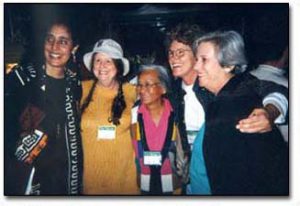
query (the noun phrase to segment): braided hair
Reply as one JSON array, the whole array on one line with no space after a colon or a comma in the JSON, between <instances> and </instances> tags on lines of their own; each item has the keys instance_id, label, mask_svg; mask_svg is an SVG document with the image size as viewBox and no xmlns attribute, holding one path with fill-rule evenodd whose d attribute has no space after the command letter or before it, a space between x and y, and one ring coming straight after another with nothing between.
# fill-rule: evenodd
<instances>
[{"instance_id":1,"label":"braided hair","mask_svg":"<svg viewBox=\"0 0 300 206\"><path fill-rule=\"evenodd\" d=\"M124 80L123 75L124 68L123 63L120 59L112 59L117 69L116 80L117 81L119 85L117 94L113 100L111 111L111 115L108 119L108 121L113 123L116 126L120 124L120 120L119 119L121 118L122 114L126 107L126 104L123 92L123 84ZM89 105L91 101L93 101L92 97L96 87L97 81L97 80L94 76L94 81L90 90L81 107L81 117ZM94 60L95 56L95 52L92 57L91 65Z\"/></svg>"},{"instance_id":2,"label":"braided hair","mask_svg":"<svg viewBox=\"0 0 300 206\"><path fill-rule=\"evenodd\" d=\"M109 122L113 122L114 125L119 125L120 123L119 119L121 118L122 114L126 107L126 104L123 92L123 84L124 80L123 75L124 68L123 63L120 59L116 59L114 60L113 60L118 70L116 75L116 79L119 84L118 92L115 98L114 98L111 110L111 116L109 120Z\"/></svg>"}]
</instances>

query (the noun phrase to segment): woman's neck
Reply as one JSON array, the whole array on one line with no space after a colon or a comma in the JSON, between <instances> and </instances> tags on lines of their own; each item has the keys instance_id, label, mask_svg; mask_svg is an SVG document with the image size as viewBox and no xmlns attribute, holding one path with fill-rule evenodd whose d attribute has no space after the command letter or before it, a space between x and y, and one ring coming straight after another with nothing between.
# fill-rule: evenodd
<instances>
[{"instance_id":1,"label":"woman's neck","mask_svg":"<svg viewBox=\"0 0 300 206\"><path fill-rule=\"evenodd\" d=\"M115 80L111 81L110 83L106 84L100 81L97 81L97 85L103 88L108 89L114 90L118 89L119 84L117 84L119 83Z\"/></svg>"},{"instance_id":2,"label":"woman's neck","mask_svg":"<svg viewBox=\"0 0 300 206\"><path fill-rule=\"evenodd\" d=\"M161 100L151 104L152 105L146 105L146 107L149 112L152 119L155 123L157 125L158 125L160 120L163 113L164 107L164 101L162 98Z\"/></svg>"},{"instance_id":3,"label":"woman's neck","mask_svg":"<svg viewBox=\"0 0 300 206\"><path fill-rule=\"evenodd\" d=\"M56 68L50 67L46 65L46 73L47 75L56 79L62 79L64 78L64 74L65 70L64 68Z\"/></svg>"},{"instance_id":4,"label":"woman's neck","mask_svg":"<svg viewBox=\"0 0 300 206\"><path fill-rule=\"evenodd\" d=\"M183 77L182 79L185 85L190 85L194 84L195 81L197 77L197 72L195 70L191 70L188 74Z\"/></svg>"},{"instance_id":5,"label":"woman's neck","mask_svg":"<svg viewBox=\"0 0 300 206\"><path fill-rule=\"evenodd\" d=\"M230 73L228 73L226 74L217 80L216 80L214 85L209 89L207 90L209 90L213 93L215 94L213 95L218 95L218 94L220 91L228 82L234 75Z\"/></svg>"}]
</instances>

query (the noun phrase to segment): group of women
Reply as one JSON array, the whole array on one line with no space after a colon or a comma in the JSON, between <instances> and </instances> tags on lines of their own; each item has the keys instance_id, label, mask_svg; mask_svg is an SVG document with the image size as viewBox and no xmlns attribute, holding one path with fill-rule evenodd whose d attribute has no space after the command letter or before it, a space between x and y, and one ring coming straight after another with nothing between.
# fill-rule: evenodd
<instances>
[{"instance_id":1,"label":"group of women","mask_svg":"<svg viewBox=\"0 0 300 206\"><path fill-rule=\"evenodd\" d=\"M167 69L160 65L141 65L137 75L137 85L131 85L124 80L130 69L129 62L124 56L121 46L113 39L101 39L95 43L93 50L83 56L84 65L93 75L93 79L80 83L76 75L67 68L75 43L71 30L65 23L56 22L49 27L44 46L45 63L37 71L37 75L31 75L24 67L15 69L11 75L13 80L20 83L18 87L31 92L26 101L30 107L25 115L31 122L27 128L22 120L22 139L17 143L16 157L23 163L31 166L25 189L26 194L57 195L166 195L179 194L223 195L288 194L288 149L273 123L280 110L269 101L264 109L264 99L275 93L287 98L286 90L274 84L260 81L247 74L243 73L247 64L244 54L243 40L237 32L232 31L224 32L204 33L197 27L176 27L169 37L168 56L172 74L177 79L174 85Z\"/></svg>"}]
</instances>

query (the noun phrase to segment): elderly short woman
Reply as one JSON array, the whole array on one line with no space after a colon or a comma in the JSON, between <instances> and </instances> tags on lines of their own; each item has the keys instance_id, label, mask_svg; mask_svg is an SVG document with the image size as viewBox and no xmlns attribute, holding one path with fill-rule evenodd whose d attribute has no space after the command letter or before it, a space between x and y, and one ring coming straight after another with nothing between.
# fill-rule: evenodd
<instances>
[{"instance_id":1,"label":"elderly short woman","mask_svg":"<svg viewBox=\"0 0 300 206\"><path fill-rule=\"evenodd\" d=\"M207 183L212 195L223 195L227 194L234 195L272 195L277 194L284 195L288 194L288 149L276 127L271 132L250 134L242 133L235 127L239 119L246 117L255 107L262 107L262 97L267 93L273 92L274 86L270 83L265 82L263 91L257 88L261 86L262 82L250 75L244 73L247 63L244 53L244 43L242 37L236 31L226 31L224 32L215 32L207 34L197 40L195 45L197 61L194 67L198 74L200 86L205 88L214 94L214 99L208 106L206 114L206 126L202 144L204 164L198 166L206 168L202 174L198 175L202 177L196 184L204 184L207 188ZM283 94L287 92L284 88L277 87L277 91L281 89ZM192 179L190 184L195 184Z\"/></svg>"},{"instance_id":2,"label":"elderly short woman","mask_svg":"<svg viewBox=\"0 0 300 206\"><path fill-rule=\"evenodd\" d=\"M187 175L188 151L183 151L182 146L182 139L187 137L183 134L179 134L178 125L175 113L171 104L167 97L169 89L169 77L166 68L158 65L143 65L140 70L138 76L137 92L140 98L132 110L132 134L139 171L139 176L138 180L142 194L151 195L172 194L175 190L181 186L182 181L186 181Z\"/></svg>"}]
</instances>

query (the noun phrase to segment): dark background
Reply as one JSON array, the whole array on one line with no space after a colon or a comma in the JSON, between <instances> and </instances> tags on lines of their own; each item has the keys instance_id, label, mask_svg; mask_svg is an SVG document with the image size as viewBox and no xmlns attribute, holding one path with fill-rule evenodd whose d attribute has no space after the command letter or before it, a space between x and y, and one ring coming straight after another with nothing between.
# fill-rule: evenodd
<instances>
[{"instance_id":1,"label":"dark background","mask_svg":"<svg viewBox=\"0 0 300 206\"><path fill-rule=\"evenodd\" d=\"M87 70L82 66L82 57L84 53L90 51L97 40L103 38L113 38L122 45L125 55L131 61L131 70L136 71L138 64L138 56L146 63L153 62L167 66L167 60L165 44L165 37L167 32L176 25L183 22L195 23L209 31L216 30L227 30L232 29L238 31L243 35L250 64L255 65L261 57L268 53L280 50L289 44L289 3L245 3L241 4L191 3L186 4L182 3L163 4L129 3L124 4L120 3L108 4L110 3L86 4L79 3L73 4L53 4L29 3L25 4L17 3L4 3L4 57L5 63L25 62L34 59L37 55L44 56L42 47L44 38L45 27L54 16L66 16L71 19L76 28L80 45L77 58L84 79L89 77ZM16 133L14 122L18 112L16 109L9 113L7 108L17 108L18 100L9 102L5 99L4 109L5 115L5 181L5 195L17 195L20 188L9 186L9 181L22 185L14 175L9 173L24 169L16 167L17 164L8 164L15 157L8 157L8 150L14 150ZM14 178L8 179L6 175Z\"/></svg>"},{"instance_id":2,"label":"dark background","mask_svg":"<svg viewBox=\"0 0 300 206\"><path fill-rule=\"evenodd\" d=\"M25 4L15 3L4 3L4 21L5 63L25 61L37 53L42 54L43 31L45 30L45 26L54 16L66 16L72 20L75 25L80 44L80 48L77 54L79 63L82 62L82 55L86 52L92 49L94 43L101 38L112 38L121 44L127 58L129 58L132 66L131 70L135 70L135 65L139 55L145 63L155 62L167 66L167 57L164 43L166 32L179 23L184 22L195 23L209 31L223 29L232 29L241 33L245 40L248 57L250 64L255 64L259 56L267 51L261 49L276 44L278 48L288 44L289 36L289 3L237 3L233 4L229 3L224 4L216 3L173 3L169 4L163 3L97 3L51 4L29 3Z\"/></svg>"}]
</instances>

